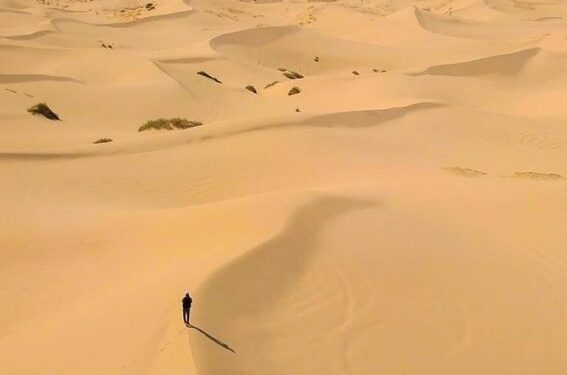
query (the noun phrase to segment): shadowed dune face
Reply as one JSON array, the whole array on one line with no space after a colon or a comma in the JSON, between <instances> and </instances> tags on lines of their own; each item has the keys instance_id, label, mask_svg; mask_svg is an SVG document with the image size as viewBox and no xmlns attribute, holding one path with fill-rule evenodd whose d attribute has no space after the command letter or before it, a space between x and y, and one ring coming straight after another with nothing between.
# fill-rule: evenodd
<instances>
[{"instance_id":1,"label":"shadowed dune face","mask_svg":"<svg viewBox=\"0 0 567 375\"><path fill-rule=\"evenodd\" d=\"M524 67L532 58L538 54L540 50L538 48L534 48L504 55L495 56L468 62L430 67L421 74L428 75L459 76L460 77L472 76L493 75L514 76L521 72Z\"/></svg>"},{"instance_id":2,"label":"shadowed dune face","mask_svg":"<svg viewBox=\"0 0 567 375\"><path fill-rule=\"evenodd\" d=\"M494 371L495 361L510 370L536 373L543 366L553 372L565 365L558 339L565 334L565 326L552 330L533 330L542 320L554 319L562 314L554 308L556 289L546 290L547 283L561 282L560 266L547 263L541 257L552 253L561 260L565 256L553 242L561 237L559 228L552 225L541 229L541 235L550 240L536 251L537 241L526 234L514 239L512 234L531 221L529 217L513 220L521 200L531 187L510 184L499 192L509 195L495 211L492 200L477 201L477 194L494 193L490 180L466 179L457 190L453 185L422 187L418 199L415 187L398 187L400 191L390 193L388 201L327 216L319 202L329 205L328 198L316 200L297 211L283 231L219 270L199 290L201 309L196 311L194 321L231 343L238 355L233 356L197 335L190 336L199 373L263 374L267 368L274 374L325 372L330 374L357 373L453 373L467 363L464 374ZM550 352L550 362L517 358L522 350ZM553 225L559 217L561 210L540 215L541 219ZM537 212L548 207L545 198L539 197L530 203ZM427 210L438 206L437 199L450 203L443 212ZM555 195L561 189L557 185L548 192ZM551 266L547 281L541 273ZM490 225L485 225L489 214L493 215ZM462 218L462 211L468 212L467 219ZM521 338L532 335L528 343ZM413 199L406 195L411 190Z\"/></svg>"},{"instance_id":3,"label":"shadowed dune face","mask_svg":"<svg viewBox=\"0 0 567 375\"><path fill-rule=\"evenodd\" d=\"M263 66L267 66L274 69L283 68L291 69L310 75L316 75L340 72L351 72L355 67L367 70L378 67L389 70L411 68L428 62L433 63L441 58L423 46L419 36L413 41L407 45L383 45L379 42L364 38L360 40L343 38L338 35L331 35L311 29L305 29L294 26L285 26L243 30L225 34L211 40L210 44L213 49L219 53L239 61L250 62L258 62Z\"/></svg>"},{"instance_id":4,"label":"shadowed dune face","mask_svg":"<svg viewBox=\"0 0 567 375\"><path fill-rule=\"evenodd\" d=\"M49 27L48 23L45 18L23 11L12 9L0 9L0 21L3 26L0 32L0 37L8 37L15 36L32 32L38 32Z\"/></svg>"},{"instance_id":5,"label":"shadowed dune face","mask_svg":"<svg viewBox=\"0 0 567 375\"><path fill-rule=\"evenodd\" d=\"M503 12L511 12L523 14L537 13L541 15L551 15L551 16L559 14L565 15L567 8L566 4L562 1L557 0L543 1L536 0L532 1L510 0L483 0L490 7Z\"/></svg>"},{"instance_id":6,"label":"shadowed dune face","mask_svg":"<svg viewBox=\"0 0 567 375\"><path fill-rule=\"evenodd\" d=\"M304 274L309 272L310 259L315 252L324 251L319 245L321 232L328 222L352 211L371 207L377 204L370 201L336 197L320 197L304 206L291 216L283 231L268 241L253 249L244 256L227 265L211 276L198 293L202 296L200 313L196 314L195 321L201 318L210 326L222 330L222 334L233 342L239 355L228 359L224 353L216 351L199 337L192 337L192 344L195 348L196 363L199 373L206 374L230 373L237 374L251 374L258 373L258 368L270 368L274 374L286 373L285 364L271 362L269 353L273 350L271 346L270 332L274 329L270 320L271 311L286 303L286 290L297 282ZM322 316L317 329L330 330L343 323L345 311L336 311L330 316ZM247 324L240 326L244 322L253 322L253 325Z\"/></svg>"},{"instance_id":7,"label":"shadowed dune face","mask_svg":"<svg viewBox=\"0 0 567 375\"><path fill-rule=\"evenodd\" d=\"M382 110L349 112L347 113L339 113L331 115L325 115L304 121L302 125L323 126L328 127L345 126L353 128L366 127L379 125L405 116L413 112L443 107L443 104L431 103L417 103L404 107L390 108Z\"/></svg>"}]
</instances>

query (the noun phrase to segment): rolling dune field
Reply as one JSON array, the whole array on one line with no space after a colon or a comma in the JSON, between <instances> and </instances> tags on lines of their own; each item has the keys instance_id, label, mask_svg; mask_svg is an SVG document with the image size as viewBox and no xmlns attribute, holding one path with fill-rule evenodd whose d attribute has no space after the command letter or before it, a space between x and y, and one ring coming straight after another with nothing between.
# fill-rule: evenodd
<instances>
[{"instance_id":1,"label":"rolling dune field","mask_svg":"<svg viewBox=\"0 0 567 375\"><path fill-rule=\"evenodd\" d=\"M60 374L183 375L466 375L491 374L562 375L567 373L567 247L565 237L567 218L567 2L559 0L0 0L0 225L0 373L8 375ZM186 289L194 298L189 329L182 322L180 301ZM58 121L27 111L42 102L60 117Z\"/></svg>"}]
</instances>

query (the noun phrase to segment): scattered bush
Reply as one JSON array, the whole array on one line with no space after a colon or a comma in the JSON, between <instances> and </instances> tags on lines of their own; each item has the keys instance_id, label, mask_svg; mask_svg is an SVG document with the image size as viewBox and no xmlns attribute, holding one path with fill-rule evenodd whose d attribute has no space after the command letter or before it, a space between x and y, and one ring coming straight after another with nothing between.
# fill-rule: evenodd
<instances>
[{"instance_id":1,"label":"scattered bush","mask_svg":"<svg viewBox=\"0 0 567 375\"><path fill-rule=\"evenodd\" d=\"M319 62L319 58L317 55L314 59L315 62Z\"/></svg>"},{"instance_id":2,"label":"scattered bush","mask_svg":"<svg viewBox=\"0 0 567 375\"><path fill-rule=\"evenodd\" d=\"M299 94L301 92L300 88L296 87L293 87L293 88L289 90L288 95L289 96Z\"/></svg>"},{"instance_id":3,"label":"scattered bush","mask_svg":"<svg viewBox=\"0 0 567 375\"><path fill-rule=\"evenodd\" d=\"M355 75L360 75L360 73L359 72L355 70L356 71L352 71L352 74Z\"/></svg>"},{"instance_id":4,"label":"scattered bush","mask_svg":"<svg viewBox=\"0 0 567 375\"><path fill-rule=\"evenodd\" d=\"M553 173L549 173L529 172L514 172L513 177L533 178L536 179L548 179L552 180L561 179L565 178L562 175Z\"/></svg>"},{"instance_id":5,"label":"scattered bush","mask_svg":"<svg viewBox=\"0 0 567 375\"><path fill-rule=\"evenodd\" d=\"M155 4L154 4L150 2L151 3L146 3L145 8L149 11L154 10L155 8Z\"/></svg>"},{"instance_id":6,"label":"scattered bush","mask_svg":"<svg viewBox=\"0 0 567 375\"><path fill-rule=\"evenodd\" d=\"M470 177L478 177L483 176L488 174L484 172L479 170L468 168L464 168L456 166L457 167L449 167L441 168L451 173L458 175Z\"/></svg>"},{"instance_id":7,"label":"scattered bush","mask_svg":"<svg viewBox=\"0 0 567 375\"><path fill-rule=\"evenodd\" d=\"M169 119L161 118L160 119L147 121L147 122L137 130L140 132L148 130L162 130L185 129L202 125L202 123L197 121L190 121L185 119L179 118L173 118Z\"/></svg>"},{"instance_id":8,"label":"scattered bush","mask_svg":"<svg viewBox=\"0 0 567 375\"><path fill-rule=\"evenodd\" d=\"M257 91L255 87L251 85L249 85L245 87L245 89L255 94L257 94Z\"/></svg>"},{"instance_id":9,"label":"scattered bush","mask_svg":"<svg viewBox=\"0 0 567 375\"><path fill-rule=\"evenodd\" d=\"M220 84L222 84L222 81L221 81L215 77L214 77L210 75L206 72L204 71L200 71L196 74L203 76L216 82Z\"/></svg>"},{"instance_id":10,"label":"scattered bush","mask_svg":"<svg viewBox=\"0 0 567 375\"><path fill-rule=\"evenodd\" d=\"M26 110L34 115L42 115L47 118L51 120L60 120L59 116L48 107L47 104L43 103L39 103L35 105L27 109L29 110Z\"/></svg>"},{"instance_id":11,"label":"scattered bush","mask_svg":"<svg viewBox=\"0 0 567 375\"><path fill-rule=\"evenodd\" d=\"M94 144L98 144L112 142L113 140L109 138L101 138L93 142Z\"/></svg>"}]
</instances>

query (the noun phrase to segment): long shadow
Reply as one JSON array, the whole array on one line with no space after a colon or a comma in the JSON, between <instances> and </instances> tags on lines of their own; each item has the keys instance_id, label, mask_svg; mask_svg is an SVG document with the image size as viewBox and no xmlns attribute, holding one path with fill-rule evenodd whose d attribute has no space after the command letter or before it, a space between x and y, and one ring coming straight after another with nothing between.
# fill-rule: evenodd
<instances>
[{"instance_id":1,"label":"long shadow","mask_svg":"<svg viewBox=\"0 0 567 375\"><path fill-rule=\"evenodd\" d=\"M189 328L192 328L198 331L217 344L227 350L233 352L231 353L236 353L236 351L230 347L230 346L219 339L213 336L202 329L194 325L188 324L185 325Z\"/></svg>"}]
</instances>

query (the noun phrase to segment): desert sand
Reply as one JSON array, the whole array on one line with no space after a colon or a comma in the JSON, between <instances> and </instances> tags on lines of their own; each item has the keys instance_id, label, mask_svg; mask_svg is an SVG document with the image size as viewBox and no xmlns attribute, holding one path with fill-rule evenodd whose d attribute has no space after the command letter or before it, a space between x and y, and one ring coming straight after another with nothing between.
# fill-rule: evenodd
<instances>
[{"instance_id":1,"label":"desert sand","mask_svg":"<svg viewBox=\"0 0 567 375\"><path fill-rule=\"evenodd\" d=\"M332 1L144 0L0 0L0 347L0 374L103 374L268 375L567 374L567 104L567 4L560 0L342 0ZM184 129L138 131L144 122L161 118L183 118L203 124ZM194 298L191 322L203 332L183 326L180 301L186 289ZM27 109L42 101L60 116L60 122L28 113Z\"/></svg>"}]
</instances>

